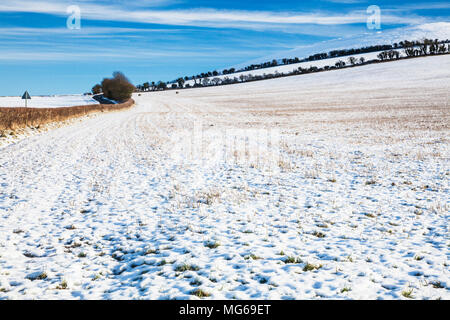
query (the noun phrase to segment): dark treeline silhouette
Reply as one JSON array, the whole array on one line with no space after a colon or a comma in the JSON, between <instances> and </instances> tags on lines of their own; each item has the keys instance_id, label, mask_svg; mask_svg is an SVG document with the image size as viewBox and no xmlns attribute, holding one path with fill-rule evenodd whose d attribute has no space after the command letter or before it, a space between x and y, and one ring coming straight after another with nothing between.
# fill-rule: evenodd
<instances>
[{"instance_id":1,"label":"dark treeline silhouette","mask_svg":"<svg viewBox=\"0 0 450 320\"><path fill-rule=\"evenodd\" d=\"M154 91L170 89L177 89L225 85L252 81L256 81L303 74L333 70L394 60L431 55L446 54L450 53L450 40L441 41L436 40L425 39L421 41L404 41L390 45L381 45L365 47L357 49L335 50L329 52L312 55L302 60L300 58L275 60L260 64L254 64L240 70L230 69L226 69L221 72L216 71L204 73L194 76L180 78L175 81L167 83L161 81L156 84L153 81L151 85L147 82L142 85L137 86L137 91L143 92L148 91ZM301 67L291 72L285 73L280 73L277 71L273 74L254 75L250 74L242 74L238 76L232 76L236 73L268 68L284 65L294 64L348 56L347 61L339 60L332 66L303 68ZM358 59L352 55L368 53L380 52L375 60L367 60L363 57ZM194 81L193 85L184 83L189 80ZM402 50L405 57L401 55ZM217 76L226 76L221 78Z\"/></svg>"},{"instance_id":2,"label":"dark treeline silhouette","mask_svg":"<svg viewBox=\"0 0 450 320\"><path fill-rule=\"evenodd\" d=\"M449 40L445 41L440 41L436 39L434 40L426 39L422 42L413 42L405 41L401 43L405 51L406 56L410 57L419 56L429 55L442 54L450 52L450 44L448 46Z\"/></svg>"}]
</instances>

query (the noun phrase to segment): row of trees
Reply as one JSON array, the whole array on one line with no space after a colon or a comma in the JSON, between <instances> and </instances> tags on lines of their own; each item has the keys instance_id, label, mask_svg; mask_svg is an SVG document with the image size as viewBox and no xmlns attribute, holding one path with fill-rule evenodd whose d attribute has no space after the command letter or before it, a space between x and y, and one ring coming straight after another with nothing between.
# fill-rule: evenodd
<instances>
[{"instance_id":1,"label":"row of trees","mask_svg":"<svg viewBox=\"0 0 450 320\"><path fill-rule=\"evenodd\" d=\"M400 58L400 52L395 50L390 50L388 51L384 51L377 55L378 59L382 61L398 59Z\"/></svg>"},{"instance_id":2,"label":"row of trees","mask_svg":"<svg viewBox=\"0 0 450 320\"><path fill-rule=\"evenodd\" d=\"M359 54L382 51L377 56L378 59L366 61L364 57L357 58L351 55L346 61L340 60L336 62L334 66L316 67L311 67L306 69L301 67L289 73L280 73L277 71L273 74L254 75L250 74L242 74L237 77L219 77L220 73L216 71L206 73L202 73L196 76L180 78L175 81L170 83L160 82L145 83L137 87L138 91L150 91L199 87L215 86L262 80L294 75L325 71L359 65L363 65L383 61L402 59L402 55L399 50L403 50L406 57L422 56L427 55L450 53L450 40L443 41L426 39L421 41L404 41L390 45L364 47L359 49L339 50L332 51L329 53L319 53L302 60L298 58L290 59L282 59L281 64L276 60L256 65L252 65L237 71L233 68L222 71L222 75L230 75L236 72L248 71L281 65L321 60L354 54ZM190 80L194 80L194 84L185 83Z\"/></svg>"},{"instance_id":3,"label":"row of trees","mask_svg":"<svg viewBox=\"0 0 450 320\"><path fill-rule=\"evenodd\" d=\"M357 59L352 56L349 60L349 64L343 61L338 61L335 66L326 66L322 68L315 67L305 68L300 67L292 72L286 73L280 73L277 71L273 74L254 75L250 74L242 74L237 77L229 77L227 76L223 78L215 77L210 78L206 77L197 82L192 85L188 83L186 85L183 78L178 79L176 82L168 85L164 83L164 87L160 85L154 85L149 87L148 85L137 86L138 91L156 91L168 89L192 88L225 85L241 83L255 81L271 79L294 75L298 75L330 70L342 68L348 65L355 65L359 63L366 63L364 58Z\"/></svg>"},{"instance_id":4,"label":"row of trees","mask_svg":"<svg viewBox=\"0 0 450 320\"><path fill-rule=\"evenodd\" d=\"M412 42L406 41L401 43L401 47L404 48L404 53L406 57L413 57L442 54L450 53L450 44L447 44L447 42L441 42L437 40L426 39L421 42ZM378 57L381 61L392 60L400 59L401 55L400 51L392 50L384 51L379 54Z\"/></svg>"},{"instance_id":5,"label":"row of trees","mask_svg":"<svg viewBox=\"0 0 450 320\"><path fill-rule=\"evenodd\" d=\"M422 41L404 41L390 45L376 45L353 49L334 50L327 53L320 53L312 55L304 59L300 59L297 57L290 59L286 58L279 60L274 60L258 64L253 64L244 68L237 70L234 68L223 70L221 73L217 71L202 73L195 76L188 77L184 77L185 81L192 80L200 82L203 78L221 75L227 75L240 72L274 67L280 65L286 65L322 60L332 58L349 56L368 53L398 49L408 48L409 45L418 46L424 43L432 42L436 44L438 43L443 45L450 42L450 40L443 41L426 39Z\"/></svg>"},{"instance_id":6,"label":"row of trees","mask_svg":"<svg viewBox=\"0 0 450 320\"><path fill-rule=\"evenodd\" d=\"M441 42L438 40L425 39L424 41L420 42L412 42L406 41L402 44L405 49L405 53L407 57L421 56L428 55L443 54L450 51L450 44L446 44L449 42Z\"/></svg>"},{"instance_id":7,"label":"row of trees","mask_svg":"<svg viewBox=\"0 0 450 320\"><path fill-rule=\"evenodd\" d=\"M152 83L147 82L141 85L137 85L136 87L137 91L141 92L152 91L162 90L166 90L168 87L167 83L162 81L157 82L159 83L151 82Z\"/></svg>"},{"instance_id":8,"label":"row of trees","mask_svg":"<svg viewBox=\"0 0 450 320\"><path fill-rule=\"evenodd\" d=\"M112 78L104 78L101 84L97 84L92 88L92 92L94 95L101 94L108 99L113 100L120 103L129 100L136 89L135 87L123 73L119 72L114 72Z\"/></svg>"}]
</instances>

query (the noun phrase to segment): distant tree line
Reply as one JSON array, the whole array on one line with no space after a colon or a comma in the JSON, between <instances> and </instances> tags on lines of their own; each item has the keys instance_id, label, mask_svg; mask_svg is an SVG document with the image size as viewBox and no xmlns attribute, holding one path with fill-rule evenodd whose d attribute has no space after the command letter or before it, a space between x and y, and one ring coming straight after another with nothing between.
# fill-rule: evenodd
<instances>
[{"instance_id":1,"label":"distant tree line","mask_svg":"<svg viewBox=\"0 0 450 320\"><path fill-rule=\"evenodd\" d=\"M436 40L426 39L421 42L413 42L405 41L401 43L403 48L405 49L405 53L407 57L422 56L429 55L444 54L450 52L450 47L449 40L445 41L446 42L435 39Z\"/></svg>"},{"instance_id":2,"label":"distant tree line","mask_svg":"<svg viewBox=\"0 0 450 320\"><path fill-rule=\"evenodd\" d=\"M216 71L204 73L195 76L180 78L173 82L167 83L161 81L156 84L147 82L142 85L137 86L137 91L156 91L170 89L181 89L186 88L215 86L270 79L288 76L305 74L332 70L393 60L429 55L446 54L450 53L450 40L443 41L426 39L421 41L404 41L390 45L381 45L366 47L358 49L338 50L334 50L327 53L319 53L302 60L298 58L275 60L260 64L254 64L240 70L230 69L226 69L221 72ZM274 74L253 75L251 74L243 74L233 77L232 75L236 73L249 71L285 65L322 60L345 56L349 56L347 61L339 60L332 66L303 68L301 67L291 72L285 73L280 73L276 70ZM377 55L377 59L367 60L363 57L358 59L352 55L376 52L382 51ZM191 80L195 81L193 85L185 83ZM218 76L228 75L222 78ZM402 50L405 57L402 57Z\"/></svg>"}]
</instances>

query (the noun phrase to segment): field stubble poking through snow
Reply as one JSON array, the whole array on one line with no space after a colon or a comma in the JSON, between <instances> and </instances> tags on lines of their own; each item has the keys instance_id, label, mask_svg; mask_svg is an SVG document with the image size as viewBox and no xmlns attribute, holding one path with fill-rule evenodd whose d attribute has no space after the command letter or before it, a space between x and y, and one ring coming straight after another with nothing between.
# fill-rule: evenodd
<instances>
[{"instance_id":1,"label":"field stubble poking through snow","mask_svg":"<svg viewBox=\"0 0 450 320\"><path fill-rule=\"evenodd\" d=\"M99 116L3 147L0 157L0 299L36 298L87 299L286 299L319 298L448 299L450 295L449 264L449 126L450 56L443 56L396 62L317 74L222 87L144 94L135 97L137 104L133 110ZM247 161L237 164L230 161L209 161L208 147L217 143L217 134L226 137L229 129L279 131L279 139L272 140L257 161L248 161L253 149L237 141L230 157L242 154ZM185 138L184 158L173 159L174 141L187 132L193 139ZM192 133L202 123L200 148ZM203 160L189 158L193 154L202 154ZM275 157L279 171L271 169Z\"/></svg>"}]
</instances>

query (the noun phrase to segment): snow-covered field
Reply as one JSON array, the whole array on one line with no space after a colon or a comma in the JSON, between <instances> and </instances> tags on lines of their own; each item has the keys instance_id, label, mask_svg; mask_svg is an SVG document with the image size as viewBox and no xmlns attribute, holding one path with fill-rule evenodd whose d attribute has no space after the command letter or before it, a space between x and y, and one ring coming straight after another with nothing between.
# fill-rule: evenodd
<instances>
[{"instance_id":1,"label":"snow-covered field","mask_svg":"<svg viewBox=\"0 0 450 320\"><path fill-rule=\"evenodd\" d=\"M32 100L28 100L28 107L33 108L51 108L68 107L86 105L98 104L98 102L90 96L78 95L59 95L57 96L31 96ZM25 107L25 101L20 98L22 97L0 97L0 107Z\"/></svg>"},{"instance_id":2,"label":"snow-covered field","mask_svg":"<svg viewBox=\"0 0 450 320\"><path fill-rule=\"evenodd\" d=\"M212 299L362 299L450 299L449 207L450 56L423 58L231 86L143 94L135 97L138 105L130 111L98 115L85 121L30 137L0 149L0 299L197 299L200 295ZM174 159L174 137L187 137L200 123L203 129L201 143L184 146L195 148L221 145L217 136L233 129L280 131L281 142L271 144L259 159L236 164L229 161L214 161L204 152L202 162ZM266 171L278 150L280 172ZM254 148L237 149L236 155L243 151L251 158Z\"/></svg>"}]
</instances>

